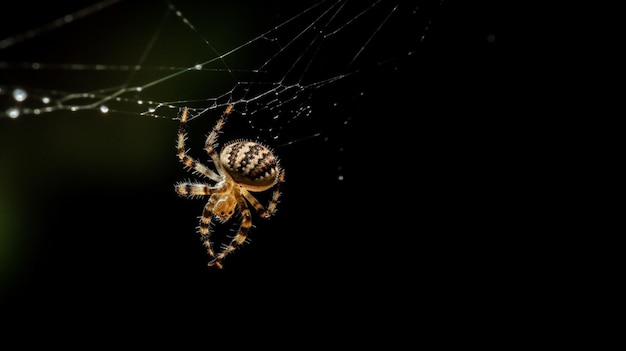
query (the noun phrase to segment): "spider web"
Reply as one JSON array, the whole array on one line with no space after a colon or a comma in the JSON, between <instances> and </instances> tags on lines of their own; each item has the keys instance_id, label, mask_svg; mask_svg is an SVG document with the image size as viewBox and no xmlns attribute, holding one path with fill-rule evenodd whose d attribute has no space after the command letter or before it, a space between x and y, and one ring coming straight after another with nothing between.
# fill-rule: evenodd
<instances>
[{"instance_id":1,"label":"spider web","mask_svg":"<svg viewBox=\"0 0 626 351\"><path fill-rule=\"evenodd\" d=\"M264 4L247 3L201 4L194 2L161 1L148 3L107 0L91 4L77 4L68 12L24 30L8 28L17 33L0 40L0 69L3 73L0 89L0 119L42 115L63 111L92 110L111 115L131 115L175 119L183 106L191 109L190 121L231 104L261 134L271 125L273 129L264 136L278 139L277 143L288 143L290 138L281 139L281 131L291 125L291 120L302 120L314 113L313 96L317 91L382 65L389 65L416 50L415 44L423 39L436 9L443 1L424 1L409 3L390 1L353 2L325 0L296 4L272 2ZM388 38L401 37L408 29L411 34L407 40L389 42ZM279 122L261 124L263 118ZM327 104L338 104L344 97ZM114 27L108 23L121 23Z\"/></svg>"}]
</instances>

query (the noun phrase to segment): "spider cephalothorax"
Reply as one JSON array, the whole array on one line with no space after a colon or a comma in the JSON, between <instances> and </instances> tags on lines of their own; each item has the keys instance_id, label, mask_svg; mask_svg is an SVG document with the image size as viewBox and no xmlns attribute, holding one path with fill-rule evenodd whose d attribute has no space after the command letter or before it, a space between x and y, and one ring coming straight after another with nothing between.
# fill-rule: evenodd
<instances>
[{"instance_id":1,"label":"spider cephalothorax","mask_svg":"<svg viewBox=\"0 0 626 351\"><path fill-rule=\"evenodd\" d=\"M284 181L284 172L281 168L278 159L269 148L255 141L243 140L237 140L226 144L218 154L215 150L218 135L232 109L231 104L216 124L206 139L205 150L215 165L216 171L210 169L187 154L185 147L185 141L186 137L185 126L187 120L188 108L183 109L180 119L180 126L178 134L177 154L181 162L195 173L206 177L213 181L214 185L197 182L183 182L175 184L175 190L180 196L191 197L210 196L201 215L198 230L211 258L209 266L214 265L222 269L222 260L245 241L252 225L251 214L248 203L252 205L261 217L268 218L275 213L280 193L278 185ZM237 232L228 245L216 253L213 249L213 245L210 239L212 218L216 217L219 222L227 222L238 208L241 214L241 223ZM268 190L275 187L266 209L250 192L260 192Z\"/></svg>"}]
</instances>

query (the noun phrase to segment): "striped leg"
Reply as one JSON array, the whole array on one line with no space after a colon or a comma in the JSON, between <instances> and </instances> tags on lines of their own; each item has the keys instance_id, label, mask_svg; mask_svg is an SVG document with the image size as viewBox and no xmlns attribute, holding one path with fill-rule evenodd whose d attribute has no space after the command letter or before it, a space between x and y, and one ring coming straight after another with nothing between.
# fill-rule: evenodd
<instances>
[{"instance_id":1,"label":"striped leg","mask_svg":"<svg viewBox=\"0 0 626 351\"><path fill-rule=\"evenodd\" d=\"M229 105L225 110L221 117L211 131L207 137L205 144L205 150L214 163L218 169L222 169L221 163L219 159L219 156L215 150L215 146L217 142L218 136L233 108L233 105Z\"/></svg>"},{"instance_id":2,"label":"striped leg","mask_svg":"<svg viewBox=\"0 0 626 351\"><path fill-rule=\"evenodd\" d=\"M213 214L213 210L217 202L218 196L210 196L209 200L204 207L202 215L200 218L200 223L198 227L198 231L210 257L214 260L215 256L210 238L211 233L210 228ZM180 195L190 197L211 195L215 190L219 190L219 188L213 188L201 183L188 183L184 182L176 184L175 191ZM222 268L221 262L216 261L215 264L218 268Z\"/></svg>"},{"instance_id":3,"label":"striped leg","mask_svg":"<svg viewBox=\"0 0 626 351\"><path fill-rule=\"evenodd\" d=\"M216 145L219 133L223 127L225 123L227 115L223 115L218 121L211 132L209 134L205 142L205 150L210 158L211 158L218 169L222 169L221 163L219 159L219 156L215 149L215 145Z\"/></svg>"},{"instance_id":4,"label":"striped leg","mask_svg":"<svg viewBox=\"0 0 626 351\"><path fill-rule=\"evenodd\" d=\"M209 266L216 265L221 266L221 262L227 255L233 251L242 244L244 243L248 235L248 233L252 225L251 212L244 198L240 196L236 196L241 213L242 221L238 231L229 244L210 262L209 261Z\"/></svg>"},{"instance_id":5,"label":"striped leg","mask_svg":"<svg viewBox=\"0 0 626 351\"><path fill-rule=\"evenodd\" d=\"M206 184L200 183L180 182L175 185L175 190L178 195L193 198L193 197L206 196L213 194L213 193L221 191L223 189L220 187L212 187Z\"/></svg>"},{"instance_id":6,"label":"striped leg","mask_svg":"<svg viewBox=\"0 0 626 351\"><path fill-rule=\"evenodd\" d=\"M188 113L188 109L184 107L182 114L180 118L180 125L178 133L177 150L177 155L179 159L187 168L191 169L195 172L203 175L217 182L221 181L223 179L219 175L204 165L187 154L185 147L185 141L187 137L185 127ZM213 157L214 162L217 160Z\"/></svg>"},{"instance_id":7,"label":"striped leg","mask_svg":"<svg viewBox=\"0 0 626 351\"><path fill-rule=\"evenodd\" d=\"M217 200L217 196L211 196L204 208L202 215L200 219L200 223L198 228L198 232L200 233L202 242L206 248L208 253L212 260L211 262L216 261L214 263L219 269L223 268L221 263L219 260L215 261L215 257L215 253L214 253L210 239L210 235L211 233L210 228L212 216L213 209Z\"/></svg>"}]
</instances>

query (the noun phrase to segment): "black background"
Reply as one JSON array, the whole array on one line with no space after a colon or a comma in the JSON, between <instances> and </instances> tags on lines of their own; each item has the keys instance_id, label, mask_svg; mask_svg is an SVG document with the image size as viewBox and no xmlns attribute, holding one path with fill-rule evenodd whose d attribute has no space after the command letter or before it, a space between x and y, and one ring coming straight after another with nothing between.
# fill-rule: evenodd
<instances>
[{"instance_id":1,"label":"black background","mask_svg":"<svg viewBox=\"0 0 626 351\"><path fill-rule=\"evenodd\" d=\"M509 106L511 81L517 76L508 65L509 36L499 23L507 18L493 4L446 1L426 16L431 20L424 42L391 36L387 41L414 48L414 55L396 55L392 67L369 72L317 91L312 100L316 116L325 121L350 120L345 126L331 124L323 131L329 142L314 140L276 148L288 175L277 215L267 222L253 216L256 226L250 233L251 242L226 259L223 271L207 267L208 258L194 229L204 202L181 199L173 192L173 183L190 178L175 158L176 121L86 113L0 120L2 167L18 217L15 237L19 237L3 287L1 306L3 319L20 328L51 327L64 320L68 328L86 332L91 324L110 319L107 329L132 332L141 325L152 332L191 322L208 334L196 334L197 339L220 338L211 328L219 324L243 334L270 325L274 331L313 341L327 333L352 337L390 339L410 335L426 324L436 332L444 332L436 326L470 323L477 314L498 320L509 291L517 289L510 277L515 268L510 262L522 223L515 222L509 199L521 190L510 180L516 169L518 125L514 106ZM23 20L16 14L15 25L31 28L50 16L41 11ZM203 132L198 132L191 152L200 158ZM393 334L382 333L380 327L393 320ZM28 52L17 52L18 59L28 60ZM69 10L47 4L62 14ZM22 7L15 14L31 13ZM5 22L7 33L15 28Z\"/></svg>"}]
</instances>

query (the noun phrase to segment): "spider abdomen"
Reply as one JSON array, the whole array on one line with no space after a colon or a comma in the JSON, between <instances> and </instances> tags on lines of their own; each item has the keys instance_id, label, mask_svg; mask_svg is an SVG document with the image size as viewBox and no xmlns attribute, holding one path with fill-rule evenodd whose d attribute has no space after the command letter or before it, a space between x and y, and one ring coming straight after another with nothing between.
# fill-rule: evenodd
<instances>
[{"instance_id":1,"label":"spider abdomen","mask_svg":"<svg viewBox=\"0 0 626 351\"><path fill-rule=\"evenodd\" d=\"M262 191L271 187L277 182L280 169L278 159L269 148L259 143L251 141L236 141L225 146L220 153L220 160L225 170L233 179L237 183L253 191Z\"/></svg>"}]
</instances>

